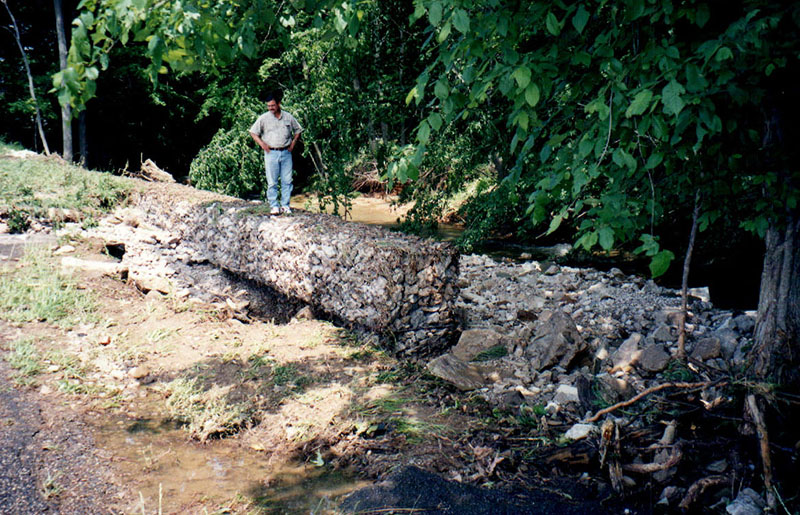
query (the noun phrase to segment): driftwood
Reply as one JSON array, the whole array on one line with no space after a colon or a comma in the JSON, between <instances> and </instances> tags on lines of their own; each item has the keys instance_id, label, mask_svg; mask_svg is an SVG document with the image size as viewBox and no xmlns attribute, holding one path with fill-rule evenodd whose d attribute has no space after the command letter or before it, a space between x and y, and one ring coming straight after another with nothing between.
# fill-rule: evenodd
<instances>
[{"instance_id":1,"label":"driftwood","mask_svg":"<svg viewBox=\"0 0 800 515\"><path fill-rule=\"evenodd\" d=\"M684 382L670 383L664 383L647 389L628 400L620 402L614 405L599 411L594 415L586 419L585 422L590 423L595 422L600 419L603 415L610 413L624 407L629 406L635 403L646 396L661 390L669 388L684 388L682 389L706 387L716 383L708 382L702 382L688 383Z\"/></svg>"},{"instance_id":2,"label":"driftwood","mask_svg":"<svg viewBox=\"0 0 800 515\"><path fill-rule=\"evenodd\" d=\"M764 480L764 485L767 492L767 503L770 509L774 511L777 507L777 503L772 482L772 470L768 434L763 415L758 406L756 398L754 394L749 394L746 398L746 406L747 410L751 415L755 424L760 445L760 452L762 460Z\"/></svg>"},{"instance_id":3,"label":"driftwood","mask_svg":"<svg viewBox=\"0 0 800 515\"><path fill-rule=\"evenodd\" d=\"M687 510L708 487L719 485L727 481L727 477L722 475L715 475L707 477L701 479L692 484L687 493L681 501L678 506L682 510Z\"/></svg>"},{"instance_id":4,"label":"driftwood","mask_svg":"<svg viewBox=\"0 0 800 515\"><path fill-rule=\"evenodd\" d=\"M667 461L662 463L655 462L651 463L635 463L624 465L622 466L623 470L642 474L646 474L669 469L677 465L681 461L683 454L678 445L673 448Z\"/></svg>"},{"instance_id":5,"label":"driftwood","mask_svg":"<svg viewBox=\"0 0 800 515\"><path fill-rule=\"evenodd\" d=\"M151 182L158 182L175 183L175 180L171 174L161 169L151 160L148 159L141 164L141 169L135 176L141 179Z\"/></svg>"}]
</instances>

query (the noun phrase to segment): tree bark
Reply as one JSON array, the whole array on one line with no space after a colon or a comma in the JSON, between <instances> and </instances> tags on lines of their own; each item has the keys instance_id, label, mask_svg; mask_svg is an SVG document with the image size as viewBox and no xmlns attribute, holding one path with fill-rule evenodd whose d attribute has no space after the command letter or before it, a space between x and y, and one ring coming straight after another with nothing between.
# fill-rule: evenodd
<instances>
[{"instance_id":1,"label":"tree bark","mask_svg":"<svg viewBox=\"0 0 800 515\"><path fill-rule=\"evenodd\" d=\"M67 105L61 106L62 134L62 157L67 161L73 161L72 117L71 106ZM62 8L63 0L53 0L55 13L59 56L60 70L63 72L67 67L67 47Z\"/></svg>"},{"instance_id":2,"label":"tree bark","mask_svg":"<svg viewBox=\"0 0 800 515\"><path fill-rule=\"evenodd\" d=\"M686 319L688 316L688 281L690 270L693 251L695 243L698 226L700 207L700 190L697 190L695 196L691 230L684 261L682 275L681 298L681 316L679 325L678 348L676 355L680 360L685 360L686 356L685 346L686 338Z\"/></svg>"},{"instance_id":3,"label":"tree bark","mask_svg":"<svg viewBox=\"0 0 800 515\"><path fill-rule=\"evenodd\" d=\"M15 39L22 56L25 70L27 75L29 90L35 109L35 121L40 138L46 155L50 154L49 147L43 129L40 111L35 93L34 84L27 55L21 41L21 37L18 26L12 12L9 7L6 0L1 0L8 14L11 19L14 30Z\"/></svg>"},{"instance_id":4,"label":"tree bark","mask_svg":"<svg viewBox=\"0 0 800 515\"><path fill-rule=\"evenodd\" d=\"M786 218L786 226L780 227L773 221L768 228L765 239L766 247L761 280L758 313L751 356L754 373L761 378L785 385L800 384L800 295L800 219L796 213L790 213Z\"/></svg>"},{"instance_id":5,"label":"tree bark","mask_svg":"<svg viewBox=\"0 0 800 515\"><path fill-rule=\"evenodd\" d=\"M87 113L85 108L80 113L78 118L79 122L78 133L79 141L80 163L84 166L88 166L88 152L87 129Z\"/></svg>"}]
</instances>

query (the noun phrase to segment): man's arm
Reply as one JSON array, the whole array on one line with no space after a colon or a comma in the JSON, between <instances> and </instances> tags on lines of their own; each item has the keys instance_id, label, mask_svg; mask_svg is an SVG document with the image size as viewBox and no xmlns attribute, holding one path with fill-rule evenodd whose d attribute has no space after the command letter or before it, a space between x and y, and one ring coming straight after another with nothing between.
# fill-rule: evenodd
<instances>
[{"instance_id":1,"label":"man's arm","mask_svg":"<svg viewBox=\"0 0 800 515\"><path fill-rule=\"evenodd\" d=\"M249 133L254 140L265 152L269 153L270 149L268 145L256 134L252 132ZM291 144L294 144L294 140L293 143Z\"/></svg>"},{"instance_id":2,"label":"man's arm","mask_svg":"<svg viewBox=\"0 0 800 515\"><path fill-rule=\"evenodd\" d=\"M289 146L288 149L291 153L296 144L300 137L301 133L302 132L295 132L292 141Z\"/></svg>"}]
</instances>

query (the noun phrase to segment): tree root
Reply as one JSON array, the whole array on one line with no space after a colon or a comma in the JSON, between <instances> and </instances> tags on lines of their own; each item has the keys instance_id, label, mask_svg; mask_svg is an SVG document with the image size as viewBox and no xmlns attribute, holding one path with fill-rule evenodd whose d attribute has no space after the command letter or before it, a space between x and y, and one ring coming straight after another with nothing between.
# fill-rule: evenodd
<instances>
[{"instance_id":1,"label":"tree root","mask_svg":"<svg viewBox=\"0 0 800 515\"><path fill-rule=\"evenodd\" d=\"M603 409L599 411L594 415L584 420L588 423L596 422L604 415L633 404L648 395L667 388L698 388L711 386L718 383L709 380L705 382L699 382L691 383L681 382L660 384L645 390L628 400L620 402L612 406ZM727 384L723 382L718 384L722 385Z\"/></svg>"},{"instance_id":2,"label":"tree root","mask_svg":"<svg viewBox=\"0 0 800 515\"><path fill-rule=\"evenodd\" d=\"M708 487L715 486L726 482L728 478L722 475L715 475L699 479L699 480L692 484L687 493L678 505L679 509L683 510L687 510Z\"/></svg>"}]
</instances>

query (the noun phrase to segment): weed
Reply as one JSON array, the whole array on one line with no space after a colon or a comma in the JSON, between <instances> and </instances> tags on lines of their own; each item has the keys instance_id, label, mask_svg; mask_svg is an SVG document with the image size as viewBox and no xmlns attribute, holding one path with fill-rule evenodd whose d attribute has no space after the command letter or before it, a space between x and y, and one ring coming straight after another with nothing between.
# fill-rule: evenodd
<instances>
[{"instance_id":1,"label":"weed","mask_svg":"<svg viewBox=\"0 0 800 515\"><path fill-rule=\"evenodd\" d=\"M22 267L0 277L0 313L4 312L1 316L7 320L18 322L45 321L67 326L94 320L93 312L96 308L95 300L91 294L78 289L71 277L63 275L51 263L41 251L28 251L23 258Z\"/></svg>"},{"instance_id":2,"label":"weed","mask_svg":"<svg viewBox=\"0 0 800 515\"><path fill-rule=\"evenodd\" d=\"M295 365L291 364L275 366L272 371L272 381L274 385L281 386L289 384L293 384L294 388L300 391L313 382L311 378L300 374Z\"/></svg>"},{"instance_id":3,"label":"weed","mask_svg":"<svg viewBox=\"0 0 800 515\"><path fill-rule=\"evenodd\" d=\"M47 476L43 482L42 487L42 496L48 500L59 496L64 491L64 487L57 482L61 476L61 472L57 471L53 474L48 470Z\"/></svg>"},{"instance_id":4,"label":"weed","mask_svg":"<svg viewBox=\"0 0 800 515\"><path fill-rule=\"evenodd\" d=\"M395 432L405 435L407 443L417 444L421 443L428 436L435 434L441 434L446 432L446 427L438 424L433 424L410 417L399 417L390 419L390 423L393 424Z\"/></svg>"},{"instance_id":5,"label":"weed","mask_svg":"<svg viewBox=\"0 0 800 515\"><path fill-rule=\"evenodd\" d=\"M35 345L33 339L22 339L11 343L10 348L12 352L6 358L10 366L16 370L15 382L21 384L30 385L32 377L42 372L42 359Z\"/></svg>"},{"instance_id":6,"label":"weed","mask_svg":"<svg viewBox=\"0 0 800 515\"><path fill-rule=\"evenodd\" d=\"M488 361L501 358L507 356L508 352L507 348L503 345L497 345L492 347L477 354L471 361L475 362L479 362Z\"/></svg>"},{"instance_id":7,"label":"weed","mask_svg":"<svg viewBox=\"0 0 800 515\"><path fill-rule=\"evenodd\" d=\"M25 210L12 206L11 210L9 211L7 223L9 232L13 234L26 232L30 227L30 214Z\"/></svg>"},{"instance_id":8,"label":"weed","mask_svg":"<svg viewBox=\"0 0 800 515\"><path fill-rule=\"evenodd\" d=\"M154 344L164 340L170 337L170 336L178 334L180 328L173 328L167 329L163 328L159 328L154 330L147 334L147 339L149 343Z\"/></svg>"},{"instance_id":9,"label":"weed","mask_svg":"<svg viewBox=\"0 0 800 515\"><path fill-rule=\"evenodd\" d=\"M663 373L664 378L671 381L690 381L694 379L696 375L688 366L679 360L671 360Z\"/></svg>"},{"instance_id":10,"label":"weed","mask_svg":"<svg viewBox=\"0 0 800 515\"><path fill-rule=\"evenodd\" d=\"M232 433L250 420L251 416L248 410L243 404L229 403L226 399L229 388L220 387L215 385L204 391L197 379L179 378L166 385L168 391L170 395L167 401L167 407L172 417L185 423L192 436L203 442L213 435Z\"/></svg>"}]
</instances>

